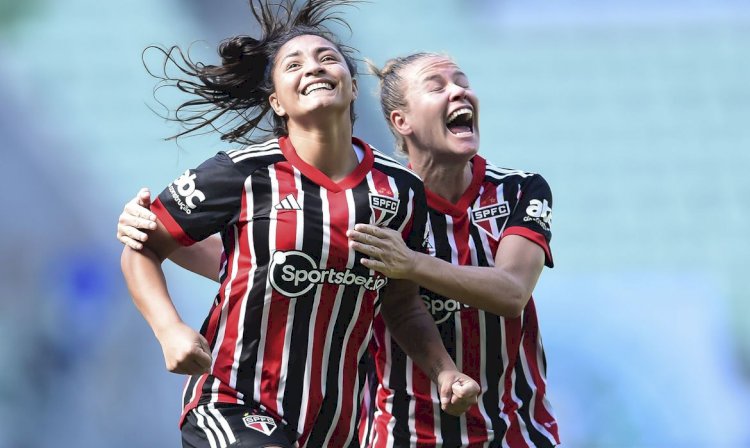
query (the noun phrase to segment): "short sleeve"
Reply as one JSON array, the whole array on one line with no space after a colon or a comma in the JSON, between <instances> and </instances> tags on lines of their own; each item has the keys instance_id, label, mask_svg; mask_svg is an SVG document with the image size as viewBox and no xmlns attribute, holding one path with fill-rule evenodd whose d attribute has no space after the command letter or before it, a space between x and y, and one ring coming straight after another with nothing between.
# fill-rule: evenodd
<instances>
[{"instance_id":1,"label":"short sleeve","mask_svg":"<svg viewBox=\"0 0 750 448\"><path fill-rule=\"evenodd\" d=\"M545 265L550 267L554 265L550 247L551 235L552 206L553 202L551 190L547 182L542 176L536 174L529 177L520 185L521 189L518 193L518 202L508 220L503 236L518 235L526 238L539 245L545 252Z\"/></svg>"},{"instance_id":2,"label":"short sleeve","mask_svg":"<svg viewBox=\"0 0 750 448\"><path fill-rule=\"evenodd\" d=\"M230 223L237 220L241 206L244 178L226 153L220 152L214 157L204 162L197 168L187 170L165 189L161 193L152 206L152 210L174 238L182 244L187 245L202 240L226 227Z\"/></svg>"}]
</instances>

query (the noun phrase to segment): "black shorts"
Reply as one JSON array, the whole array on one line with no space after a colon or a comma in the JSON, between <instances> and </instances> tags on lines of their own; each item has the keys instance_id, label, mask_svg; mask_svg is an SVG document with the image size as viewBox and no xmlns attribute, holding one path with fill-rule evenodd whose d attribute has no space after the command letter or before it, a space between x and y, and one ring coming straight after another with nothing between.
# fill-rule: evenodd
<instances>
[{"instance_id":1,"label":"black shorts","mask_svg":"<svg viewBox=\"0 0 750 448\"><path fill-rule=\"evenodd\" d=\"M249 448L278 447L291 448L295 446L296 434L292 431L288 430L284 424L255 407L243 405L216 403L197 407L188 413L181 429L182 435L182 443L184 448Z\"/></svg>"}]
</instances>

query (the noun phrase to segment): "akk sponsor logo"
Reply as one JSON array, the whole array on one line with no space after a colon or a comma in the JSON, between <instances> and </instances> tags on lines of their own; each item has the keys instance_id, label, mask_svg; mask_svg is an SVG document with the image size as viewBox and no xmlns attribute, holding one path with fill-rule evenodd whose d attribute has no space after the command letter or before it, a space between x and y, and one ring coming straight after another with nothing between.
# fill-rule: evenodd
<instances>
[{"instance_id":1,"label":"akk sponsor logo","mask_svg":"<svg viewBox=\"0 0 750 448\"><path fill-rule=\"evenodd\" d=\"M387 225L397 212L400 202L399 200L392 197L370 193L369 200L370 198L370 205L374 219L372 224L377 225Z\"/></svg>"},{"instance_id":2,"label":"akk sponsor logo","mask_svg":"<svg viewBox=\"0 0 750 448\"><path fill-rule=\"evenodd\" d=\"M317 285L325 284L351 286L359 286L371 291L377 291L388 283L387 277L380 275L360 275L347 268L343 271L331 268L321 269L308 254L298 251L275 251L269 269L269 277L272 287L281 294L291 298L298 297L308 292Z\"/></svg>"},{"instance_id":3,"label":"akk sponsor logo","mask_svg":"<svg viewBox=\"0 0 750 448\"><path fill-rule=\"evenodd\" d=\"M527 207L526 212L528 216L524 217L524 221L536 221L544 230L549 231L549 227L552 217L552 210L546 198L542 200L532 199L529 206Z\"/></svg>"},{"instance_id":4,"label":"akk sponsor logo","mask_svg":"<svg viewBox=\"0 0 750 448\"><path fill-rule=\"evenodd\" d=\"M242 419L245 426L249 428L265 434L266 436L270 436L274 431L277 427L277 425L273 418L267 416L259 415L253 415L245 414Z\"/></svg>"},{"instance_id":5,"label":"akk sponsor logo","mask_svg":"<svg viewBox=\"0 0 750 448\"><path fill-rule=\"evenodd\" d=\"M427 307L436 324L440 324L448 320L453 314L462 310L470 308L469 306L452 299L437 295L421 294L421 298Z\"/></svg>"},{"instance_id":6,"label":"akk sponsor logo","mask_svg":"<svg viewBox=\"0 0 750 448\"><path fill-rule=\"evenodd\" d=\"M196 201L199 203L205 201L205 196L202 191L198 190L195 184L196 174L186 170L185 173L175 180L168 188L169 191L178 207L187 214L191 214L193 210L197 207Z\"/></svg>"},{"instance_id":7,"label":"akk sponsor logo","mask_svg":"<svg viewBox=\"0 0 750 448\"><path fill-rule=\"evenodd\" d=\"M476 209L472 210L472 220L476 223L488 220L490 219L508 216L510 214L509 203L506 201L498 204L494 204Z\"/></svg>"}]
</instances>

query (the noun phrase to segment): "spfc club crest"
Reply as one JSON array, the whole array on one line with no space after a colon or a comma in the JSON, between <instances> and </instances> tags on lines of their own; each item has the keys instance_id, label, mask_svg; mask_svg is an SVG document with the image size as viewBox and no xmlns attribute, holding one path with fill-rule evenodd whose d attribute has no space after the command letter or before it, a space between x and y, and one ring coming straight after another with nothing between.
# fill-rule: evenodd
<instances>
[{"instance_id":1,"label":"spfc club crest","mask_svg":"<svg viewBox=\"0 0 750 448\"><path fill-rule=\"evenodd\" d=\"M382 226L387 226L396 214L400 203L399 199L388 196L370 193L370 205L372 212L373 219L372 219L371 224Z\"/></svg>"},{"instance_id":2,"label":"spfc club crest","mask_svg":"<svg viewBox=\"0 0 750 448\"><path fill-rule=\"evenodd\" d=\"M267 436L271 435L277 427L277 425L274 419L270 417L262 415L246 415L243 417L243 421L246 427L255 430L264 434Z\"/></svg>"}]
</instances>

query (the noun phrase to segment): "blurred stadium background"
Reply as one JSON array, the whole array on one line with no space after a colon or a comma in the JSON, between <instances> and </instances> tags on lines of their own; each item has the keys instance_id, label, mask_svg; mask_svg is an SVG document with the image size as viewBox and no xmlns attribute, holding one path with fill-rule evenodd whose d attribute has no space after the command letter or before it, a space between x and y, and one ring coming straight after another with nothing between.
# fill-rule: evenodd
<instances>
[{"instance_id":1,"label":"blurred stadium background","mask_svg":"<svg viewBox=\"0 0 750 448\"><path fill-rule=\"evenodd\" d=\"M447 52L466 70L481 100L482 154L497 165L544 173L555 193L554 251L557 268L544 271L536 295L548 357L550 389L566 447L750 447L750 288L748 284L750 169L750 4L745 0L561 0L554 2L535 0L377 0L346 13L355 31L345 39L379 65L391 56L422 50ZM185 0L98 2L91 0L0 0L0 186L3 208L0 249L0 448L179 446L177 423L182 379L165 371L159 345L130 301L119 271L120 244L113 237L120 208L143 184L158 192L181 172L226 147L213 138L187 138L177 144L161 140L176 129L152 113L154 80L144 71L140 53L148 44L193 44L194 56L214 60L216 43L233 33L253 33L244 0ZM171 267L167 270L173 295L187 322L199 326L210 304L215 286ZM363 76L356 133L383 150L393 145L378 108L373 77Z\"/></svg>"}]
</instances>

